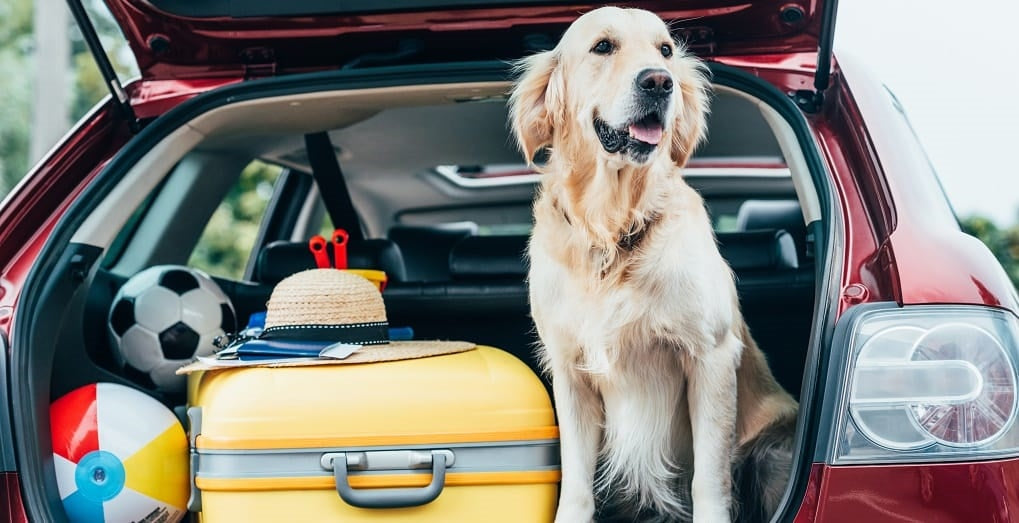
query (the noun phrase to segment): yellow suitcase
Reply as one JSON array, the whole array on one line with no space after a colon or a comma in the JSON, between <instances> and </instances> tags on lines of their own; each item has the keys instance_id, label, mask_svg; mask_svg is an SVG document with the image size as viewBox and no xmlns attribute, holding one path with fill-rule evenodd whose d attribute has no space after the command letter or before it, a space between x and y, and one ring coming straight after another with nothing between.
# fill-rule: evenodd
<instances>
[{"instance_id":1,"label":"yellow suitcase","mask_svg":"<svg viewBox=\"0 0 1019 523\"><path fill-rule=\"evenodd\" d=\"M558 437L552 406L545 388L529 368L509 353L480 345L471 351L418 359L364 364L210 370L189 375L188 409L193 484L190 507L205 522L313 521L534 522L553 521L560 475Z\"/></svg>"}]
</instances>

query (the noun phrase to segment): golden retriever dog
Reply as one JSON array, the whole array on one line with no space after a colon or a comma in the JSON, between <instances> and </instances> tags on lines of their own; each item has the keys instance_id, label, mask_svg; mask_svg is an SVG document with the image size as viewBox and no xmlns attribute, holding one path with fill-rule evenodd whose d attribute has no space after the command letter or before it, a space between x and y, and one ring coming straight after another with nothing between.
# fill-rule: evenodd
<instances>
[{"instance_id":1,"label":"golden retriever dog","mask_svg":"<svg viewBox=\"0 0 1019 523\"><path fill-rule=\"evenodd\" d=\"M787 482L797 403L777 383L742 318L732 271L720 254L702 197L685 183L680 170L704 136L709 86L702 63L674 42L664 21L648 11L608 7L584 14L569 27L555 49L523 58L510 99L510 125L528 162L541 150L548 151L539 195L534 204L535 222L528 249L531 310L541 342L539 353L551 377L561 435L562 481L556 521L569 523L593 521L598 507L617 501L629 520L640 517L711 522L769 517L779 504Z\"/></svg>"}]
</instances>

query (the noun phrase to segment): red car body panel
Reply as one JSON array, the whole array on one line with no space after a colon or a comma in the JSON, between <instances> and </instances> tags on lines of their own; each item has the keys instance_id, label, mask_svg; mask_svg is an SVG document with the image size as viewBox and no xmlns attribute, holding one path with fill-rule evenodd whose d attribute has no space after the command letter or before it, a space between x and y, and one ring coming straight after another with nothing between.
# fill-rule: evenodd
<instances>
[{"instance_id":1,"label":"red car body panel","mask_svg":"<svg viewBox=\"0 0 1019 523\"><path fill-rule=\"evenodd\" d=\"M851 60L838 62L823 113L806 116L831 179L843 225L839 315L854 304L870 302L986 304L1019 311L1017 296L997 262L977 241L959 231L922 156L907 143L910 129L894 110L890 96ZM142 119L157 117L197 94L242 80L245 75L244 58L257 48L269 49L276 73L336 68L347 36L370 33L379 40L410 31L472 35L496 27L562 27L588 6L465 9L445 12L394 13L344 17L297 17L286 19L183 19L170 16L139 0L108 0L114 15L124 26L144 79L127 87L135 113ZM1019 507L1019 459L967 463L852 466L812 465L795 521L882 521L1002 521L1011 519L1012 507ZM19 291L49 232L72 199L130 138L127 126L107 105L88 117L34 170L0 208L0 330L9 335ZM699 13L714 30L713 59L758 76L786 92L813 87L819 17L811 16L795 31L775 19L783 3L693 0L662 7L661 2L636 2L672 18ZM8 514L11 521L26 521L16 473L2 473L7 498L0 500L0 515ZM149 47L152 36L165 37L170 45L158 53ZM819 0L800 2L807 13L816 13Z\"/></svg>"},{"instance_id":2,"label":"red car body panel","mask_svg":"<svg viewBox=\"0 0 1019 523\"><path fill-rule=\"evenodd\" d=\"M1019 461L1011 459L990 462L883 466L818 466L816 486L818 502L815 515L798 518L798 521L846 522L873 521L922 521L926 523L947 522L1003 522L1017 519L1019 507Z\"/></svg>"},{"instance_id":3,"label":"red car body panel","mask_svg":"<svg viewBox=\"0 0 1019 523\"><path fill-rule=\"evenodd\" d=\"M130 137L126 123L115 116L112 105L105 104L86 116L47 157L36 166L8 196L0 207L0 301L0 333L10 338L16 302L26 277L53 227L74 198Z\"/></svg>"},{"instance_id":4,"label":"red car body panel","mask_svg":"<svg viewBox=\"0 0 1019 523\"><path fill-rule=\"evenodd\" d=\"M887 244L888 254L881 253L881 263L896 266L890 273L898 279L899 302L905 304L942 303L973 303L1005 308L1015 313L1019 310L1015 289L997 261L974 237L961 232L922 149L905 119L900 116L893 99L885 88L873 80L856 60L847 58L840 61L848 82L844 98L845 116L853 129L845 138L862 137L868 146L866 163L876 171L858 179L865 180L870 184L869 215L884 217L875 221L877 237Z\"/></svg>"},{"instance_id":5,"label":"red car body panel","mask_svg":"<svg viewBox=\"0 0 1019 523\"><path fill-rule=\"evenodd\" d=\"M16 473L6 472L0 474L0 517L5 521L15 523L28 522L22 502L19 478Z\"/></svg>"},{"instance_id":6,"label":"red car body panel","mask_svg":"<svg viewBox=\"0 0 1019 523\"><path fill-rule=\"evenodd\" d=\"M492 29L548 31L553 38L581 12L592 9L593 3L575 2L564 5L488 7L387 12L376 12L369 1L355 14L336 15L252 17L215 16L203 18L176 16L141 0L107 0L110 10L122 28L145 79L168 79L244 75L249 65L271 63L276 73L336 68L370 42L395 43L395 36L411 34L424 40L441 39L445 52L455 53L460 43L476 47L490 39ZM623 2L619 4L650 9L671 20L690 20L694 39L706 38L711 55L735 55L751 53L789 53L817 51L820 23L819 0L676 0L672 1ZM795 22L783 22L781 12L794 6L799 8L803 18Z\"/></svg>"},{"instance_id":7,"label":"red car body panel","mask_svg":"<svg viewBox=\"0 0 1019 523\"><path fill-rule=\"evenodd\" d=\"M220 77L222 78L203 79L153 80L143 81L127 86L131 104L138 119L144 119L158 117L188 99L205 92L241 81L240 77Z\"/></svg>"}]
</instances>

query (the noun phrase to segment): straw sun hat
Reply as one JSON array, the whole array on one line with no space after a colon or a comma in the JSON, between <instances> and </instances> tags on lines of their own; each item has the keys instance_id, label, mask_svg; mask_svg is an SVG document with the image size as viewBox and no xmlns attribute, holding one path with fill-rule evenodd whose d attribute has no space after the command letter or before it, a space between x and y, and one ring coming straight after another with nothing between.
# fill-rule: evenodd
<instances>
[{"instance_id":1,"label":"straw sun hat","mask_svg":"<svg viewBox=\"0 0 1019 523\"><path fill-rule=\"evenodd\" d=\"M289 276L276 285L267 304L264 331L254 341L286 348L287 344L324 348L337 343L362 346L359 350L343 359L330 359L277 362L273 366L320 364L353 364L413 359L467 351L476 348L473 343L458 341L391 341L383 298L377 286L362 276L336 269L310 269Z\"/></svg>"}]
</instances>

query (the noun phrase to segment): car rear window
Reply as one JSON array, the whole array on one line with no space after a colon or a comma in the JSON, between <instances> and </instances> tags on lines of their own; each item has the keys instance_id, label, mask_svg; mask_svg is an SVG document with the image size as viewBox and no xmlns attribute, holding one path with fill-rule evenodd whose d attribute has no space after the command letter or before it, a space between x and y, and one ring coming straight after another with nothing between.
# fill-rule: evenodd
<instances>
[{"instance_id":1,"label":"car rear window","mask_svg":"<svg viewBox=\"0 0 1019 523\"><path fill-rule=\"evenodd\" d=\"M284 169L279 166L256 160L247 165L232 188L211 217L190 256L188 265L214 275L238 280L243 278L243 274L254 247L259 228L276 182Z\"/></svg>"}]
</instances>

